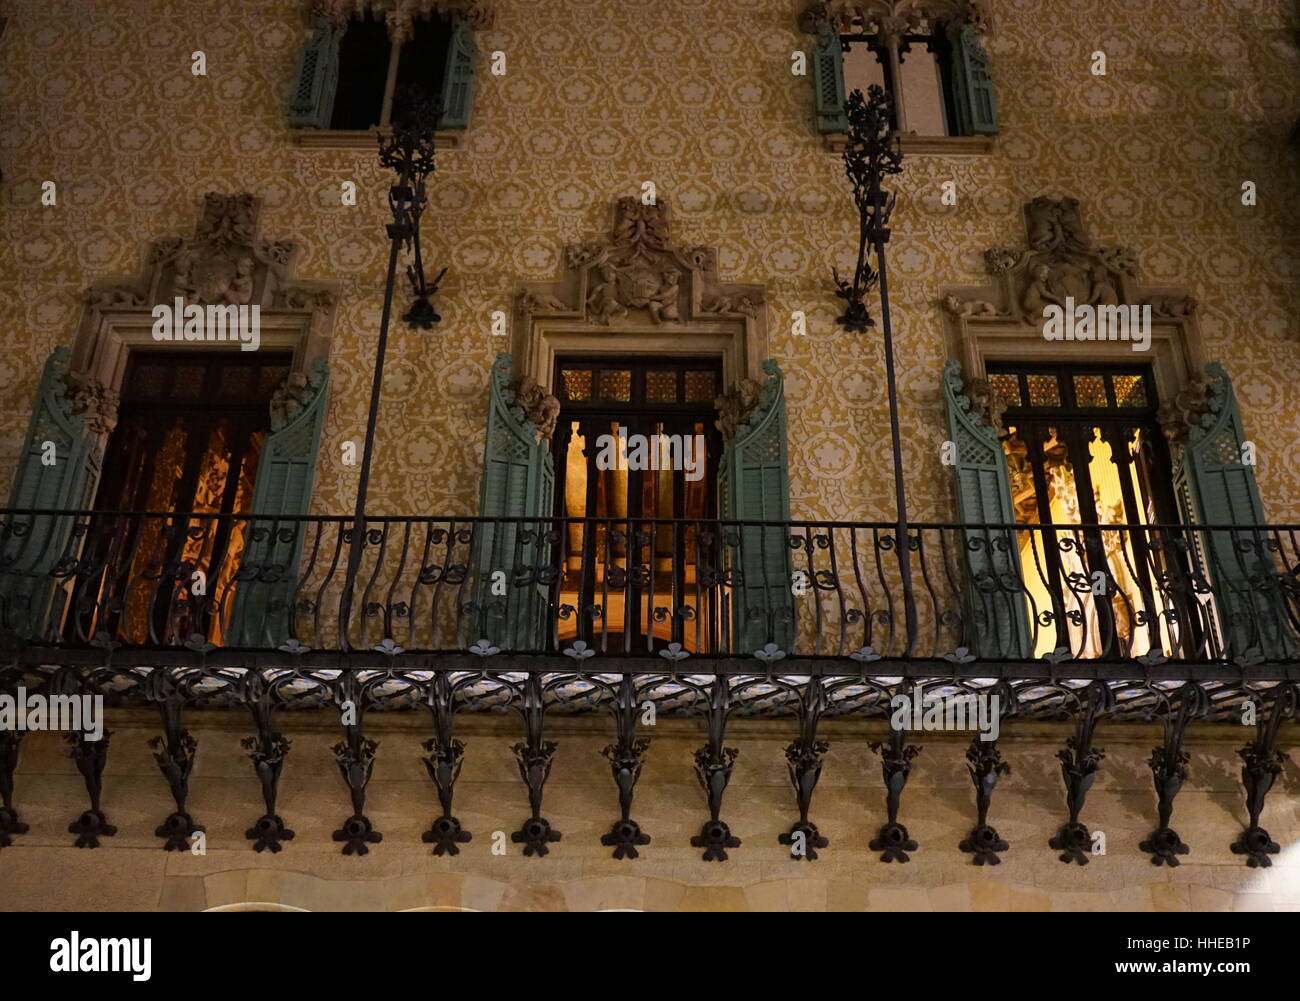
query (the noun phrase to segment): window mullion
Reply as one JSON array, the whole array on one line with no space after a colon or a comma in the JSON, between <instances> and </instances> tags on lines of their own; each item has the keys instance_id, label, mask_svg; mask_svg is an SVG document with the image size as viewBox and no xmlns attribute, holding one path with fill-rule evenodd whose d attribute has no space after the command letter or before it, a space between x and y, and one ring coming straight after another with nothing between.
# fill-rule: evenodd
<instances>
[{"instance_id":1,"label":"window mullion","mask_svg":"<svg viewBox=\"0 0 1300 1001\"><path fill-rule=\"evenodd\" d=\"M901 72L900 42L907 28L906 19L897 17L882 17L877 26L877 37L885 44L888 57L888 64L893 102L896 132L905 135L908 131Z\"/></svg>"}]
</instances>

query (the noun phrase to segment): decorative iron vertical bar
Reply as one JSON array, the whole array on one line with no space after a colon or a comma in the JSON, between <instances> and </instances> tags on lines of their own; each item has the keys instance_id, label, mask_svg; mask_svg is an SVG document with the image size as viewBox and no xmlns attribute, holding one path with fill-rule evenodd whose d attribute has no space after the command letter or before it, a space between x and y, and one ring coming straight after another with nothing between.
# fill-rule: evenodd
<instances>
[{"instance_id":1,"label":"decorative iron vertical bar","mask_svg":"<svg viewBox=\"0 0 1300 1001\"><path fill-rule=\"evenodd\" d=\"M810 861L818 859L817 850L826 848L829 842L809 819L811 799L821 773L823 758L829 748L829 741L817 739L817 728L826 705L824 686L819 678L810 678L799 703L800 721L799 735L785 750L790 779L795 792L800 818L789 831L778 836L778 843L791 846L791 858L802 858Z\"/></svg>"},{"instance_id":2,"label":"decorative iron vertical bar","mask_svg":"<svg viewBox=\"0 0 1300 1001\"><path fill-rule=\"evenodd\" d=\"M881 757L883 778L886 789L887 821L869 845L871 851L881 851L881 861L907 863L910 859L909 852L917 851L918 843L911 838L907 828L897 821L902 792L907 782L912 762L923 749L919 746L906 743L906 728L894 728L891 721L889 742L870 742L869 747ZM899 693L910 700L912 682L905 682Z\"/></svg>"},{"instance_id":3,"label":"decorative iron vertical bar","mask_svg":"<svg viewBox=\"0 0 1300 1001\"><path fill-rule=\"evenodd\" d=\"M1246 855L1249 867L1270 867L1272 863L1268 855L1279 853L1280 847L1259 823L1264 808L1266 795L1282 771L1287 755L1276 747L1280 723L1295 709L1296 691L1291 683L1283 682L1277 688L1267 717L1258 723L1256 739L1237 752L1244 762L1241 773L1249 816L1249 825L1231 846L1232 853Z\"/></svg>"},{"instance_id":4,"label":"decorative iron vertical bar","mask_svg":"<svg viewBox=\"0 0 1300 1001\"><path fill-rule=\"evenodd\" d=\"M549 854L548 844L562 839L562 833L552 829L550 823L540 815L544 785L550 773L557 744L543 739L544 712L543 692L539 676L531 673L525 682L519 711L525 728L525 741L516 743L513 748L520 774L529 793L530 816L511 837L515 844L524 844L524 856L542 856Z\"/></svg>"},{"instance_id":5,"label":"decorative iron vertical bar","mask_svg":"<svg viewBox=\"0 0 1300 1001\"><path fill-rule=\"evenodd\" d=\"M343 650L349 650L348 628L353 601L353 590L360 568L366 535L365 509L382 384L399 253L404 248L415 253L415 264L406 269L417 299L402 319L412 326L427 330L441 319L427 300L436 292L444 271L431 283L425 278L420 250L420 222L427 200L424 181L435 170L434 141L441 106L426 95L411 100L401 117L395 121L389 134L379 133L379 166L396 171L397 179L387 195L394 222L385 225L390 247L380 328L358 487L350 538L346 575L340 602L340 643Z\"/></svg>"},{"instance_id":6,"label":"decorative iron vertical bar","mask_svg":"<svg viewBox=\"0 0 1300 1001\"><path fill-rule=\"evenodd\" d=\"M430 829L422 834L422 842L434 845L433 855L460 854L457 845L469 842L472 838L471 833L462 829L460 821L452 813L454 786L460 774L465 745L463 741L454 737L454 709L452 689L447 672L437 672L430 686L428 701L434 724L434 736L421 744L427 753L422 760L436 789L442 814L433 821Z\"/></svg>"},{"instance_id":7,"label":"decorative iron vertical bar","mask_svg":"<svg viewBox=\"0 0 1300 1001\"><path fill-rule=\"evenodd\" d=\"M890 94L877 85L871 85L865 98L860 90L854 90L844 103L848 124L843 160L859 216L858 258L852 283L847 281L832 269L838 296L845 301L845 310L837 320L849 332L866 333L874 324L864 299L872 287L879 286L890 423L897 521L896 545L907 638L904 656L911 654L917 638L917 612L912 588L911 543L908 533L891 319L888 292L885 245L890 238L889 222L897 196L888 193L881 187L884 176L902 173L902 156L897 133L892 130ZM875 254L878 266L874 271L868 263L866 249L869 243Z\"/></svg>"},{"instance_id":8,"label":"decorative iron vertical bar","mask_svg":"<svg viewBox=\"0 0 1300 1001\"><path fill-rule=\"evenodd\" d=\"M28 833L28 825L20 821L18 813L13 804L14 776L18 761L20 744L23 734L20 729L0 729L0 848L12 846L12 836ZM18 696L16 689L21 682L22 676L16 667L0 672L6 682L0 686L0 693L16 700Z\"/></svg>"},{"instance_id":9,"label":"decorative iron vertical bar","mask_svg":"<svg viewBox=\"0 0 1300 1001\"><path fill-rule=\"evenodd\" d=\"M87 732L81 730L64 735L71 748L70 755L83 778L90 802L89 809L68 826L68 832L77 835L75 847L99 848L99 838L115 836L117 828L109 823L101 805L103 771L106 764L111 732L105 728L96 740L89 739ZM47 687L47 691L60 695L78 697L84 692L92 692L92 686L84 684L75 669L59 671Z\"/></svg>"},{"instance_id":10,"label":"decorative iron vertical bar","mask_svg":"<svg viewBox=\"0 0 1300 1001\"><path fill-rule=\"evenodd\" d=\"M287 827L276 811L278 784L291 742L273 728L272 719L275 706L268 686L260 672L251 671L246 674L244 701L252 714L257 736L243 738L241 744L248 752L261 787L265 809L264 815L245 833L245 837L252 840L255 851L269 850L274 854L282 850L281 841L293 840L295 832Z\"/></svg>"},{"instance_id":11,"label":"decorative iron vertical bar","mask_svg":"<svg viewBox=\"0 0 1300 1001\"><path fill-rule=\"evenodd\" d=\"M1189 755L1182 750L1187 724L1204 713L1209 700L1201 686L1189 682L1180 687L1177 708L1170 707L1163 721L1163 744L1153 749L1149 762L1158 799L1158 824L1147 840L1140 843L1140 850L1152 854L1152 864L1175 867L1181 864L1176 856L1188 854L1189 848L1169 825L1175 797L1188 776Z\"/></svg>"},{"instance_id":12,"label":"decorative iron vertical bar","mask_svg":"<svg viewBox=\"0 0 1300 1001\"><path fill-rule=\"evenodd\" d=\"M350 792L353 813L333 835L334 841L343 843L342 853L364 855L369 853L368 845L382 842L382 834L374 830L371 822L364 814L366 789L372 774L378 743L364 736L362 725L363 717L362 701L352 673L344 672L335 690L346 739L334 745L332 749L341 775Z\"/></svg>"},{"instance_id":13,"label":"decorative iron vertical bar","mask_svg":"<svg viewBox=\"0 0 1300 1001\"><path fill-rule=\"evenodd\" d=\"M737 749L724 746L726 722L731 703L730 687L726 677L716 674L712 683L707 714L708 743L695 752L694 758L697 777L707 797L710 810L710 819L702 826L700 834L692 837L690 842L693 847L704 848L703 861L725 861L728 857L726 849L739 847L742 841L732 835L727 824L720 819L722 801L738 753Z\"/></svg>"},{"instance_id":14,"label":"decorative iron vertical bar","mask_svg":"<svg viewBox=\"0 0 1300 1001\"><path fill-rule=\"evenodd\" d=\"M150 738L148 743L174 800L175 809L155 831L155 835L165 839L164 849L168 851L184 850L190 847L190 838L206 829L196 824L187 810L188 781L193 768L198 742L182 725L184 694L171 669L155 668L149 677L146 687L150 698L155 701L160 713L164 736Z\"/></svg>"},{"instance_id":15,"label":"decorative iron vertical bar","mask_svg":"<svg viewBox=\"0 0 1300 1001\"><path fill-rule=\"evenodd\" d=\"M604 748L602 752L609 761L614 780L618 789L621 815L609 832L601 837L601 844L614 849L613 858L638 858L638 847L648 845L651 839L630 816L635 786L643 769L645 753L650 745L650 738L636 738L638 699L634 678L629 674L623 674L612 710L616 727L617 741Z\"/></svg>"},{"instance_id":16,"label":"decorative iron vertical bar","mask_svg":"<svg viewBox=\"0 0 1300 1001\"><path fill-rule=\"evenodd\" d=\"M1002 760L996 737L985 741L980 734L973 738L966 752L968 771L976 790L977 824L959 845L960 851L972 854L974 865L996 865L1001 863L1000 853L1009 850L1009 845L987 821L992 795L1000 777L1011 772L1010 764ZM999 723L1015 711L1015 697L1008 684L1001 682L993 696L997 701L992 711L998 714Z\"/></svg>"},{"instance_id":17,"label":"decorative iron vertical bar","mask_svg":"<svg viewBox=\"0 0 1300 1001\"><path fill-rule=\"evenodd\" d=\"M1103 749L1094 749L1092 743L1096 726L1104 712L1111 704L1113 697L1105 681L1092 681L1084 690L1082 704L1077 714L1075 734L1067 739L1066 748L1058 752L1069 811L1069 819L1049 841L1050 847L1061 852L1059 859L1065 863L1075 862L1086 866L1093 835L1078 819L1104 753Z\"/></svg>"}]
</instances>

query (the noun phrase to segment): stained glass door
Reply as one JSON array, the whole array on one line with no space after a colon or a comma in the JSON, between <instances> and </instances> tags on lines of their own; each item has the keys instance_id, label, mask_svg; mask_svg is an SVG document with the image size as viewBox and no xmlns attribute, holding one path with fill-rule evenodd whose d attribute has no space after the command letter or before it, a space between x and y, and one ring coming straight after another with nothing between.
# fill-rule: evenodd
<instances>
[{"instance_id":1,"label":"stained glass door","mask_svg":"<svg viewBox=\"0 0 1300 1001\"><path fill-rule=\"evenodd\" d=\"M1002 407L1013 503L1018 524L1059 526L1021 534L1021 567L1033 608L1044 625L1043 612L1050 611L1052 628L1040 629L1037 656L1063 645L1088 657L1135 656L1170 647L1180 628L1190 628L1195 616L1179 617L1161 579L1172 555L1165 547L1166 536L1149 533L1145 526L1177 523L1169 455L1157 418L1158 401L1150 367L1057 366L989 364L987 376Z\"/></svg>"},{"instance_id":2,"label":"stained glass door","mask_svg":"<svg viewBox=\"0 0 1300 1001\"><path fill-rule=\"evenodd\" d=\"M711 598L699 574L708 540L701 539L698 521L716 516L716 463L722 449L713 402L721 390L718 359L623 359L607 362L585 357L559 359L554 382L562 407L553 441L557 474L557 515L567 519L563 544L565 559L560 601L575 611L560 623L560 640L580 637L605 652L642 651L676 641L693 650L702 647Z\"/></svg>"},{"instance_id":3,"label":"stained glass door","mask_svg":"<svg viewBox=\"0 0 1300 1001\"><path fill-rule=\"evenodd\" d=\"M101 574L81 582L70 626L90 636L102 629L126 644L180 645L196 634L215 644L220 642L223 614L233 602L234 577L243 544L244 522L221 516L249 510L261 444L270 430L269 400L289 371L290 357L279 353L194 352L185 354L132 352L125 375L118 422L108 442L95 509L121 513L116 534L96 541ZM168 579L184 566L184 579Z\"/></svg>"}]
</instances>

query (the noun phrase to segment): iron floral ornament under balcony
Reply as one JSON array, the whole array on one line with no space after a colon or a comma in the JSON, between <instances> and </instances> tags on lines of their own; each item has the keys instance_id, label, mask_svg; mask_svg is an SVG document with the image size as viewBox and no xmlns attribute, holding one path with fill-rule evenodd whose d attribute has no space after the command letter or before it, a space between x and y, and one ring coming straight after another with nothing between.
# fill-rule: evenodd
<instances>
[{"instance_id":1,"label":"iron floral ornament under balcony","mask_svg":"<svg viewBox=\"0 0 1300 1001\"><path fill-rule=\"evenodd\" d=\"M1277 846L1262 825L1266 797L1282 766L1279 724L1296 713L1299 527L910 524L900 546L897 523L853 523L369 517L354 576L344 569L354 543L350 518L7 511L0 522L0 697L19 690L105 695L110 705L153 704L163 724L153 750L176 807L156 830L165 847L182 849L201 828L185 810L199 741L185 728L185 712L198 707L241 707L250 713L248 749L266 809L247 831L255 849L281 851L294 833L275 808L288 741L274 729L273 715L282 707L334 707L343 733L333 752L352 810L334 836L346 852L363 855L382 842L365 813L366 788L381 748L362 730L368 712L429 708L433 733L424 760L441 810L424 838L434 852L454 855L471 837L452 812L455 786L468 747L452 733L457 713L514 709L523 727L515 752L530 809L514 840L536 858L563 849L543 810L544 784L564 751L544 734L552 715L609 711L616 740L606 748L618 816L601 842L618 858L633 860L657 842L632 817L649 745L640 713L704 716L709 738L694 756L708 818L692 841L708 860L723 861L743 845L724 819L724 794L741 759L726 737L732 719L758 715L793 717L799 729L786 754L798 822L769 834L810 863L829 847L811 819L817 779L835 751L816 729L823 718L890 717L892 703L922 687L934 699L998 697L1004 720L1074 719L1077 731L1061 753L1065 822L1052 843L1064 860L1087 861L1092 839L1082 820L1086 793L1103 761L1093 734L1121 720L1162 721L1167 739L1152 757L1154 832L1141 846L1157 864L1174 864L1190 849L1170 827L1175 796L1188 771L1181 736L1193 719L1240 721L1247 702L1256 709L1256 736L1241 754L1249 823L1234 849L1252 865L1268 865ZM910 742L915 720L880 745L888 823L870 834L869 804L863 804L863 835L887 859L905 863L920 848L899 819L907 774L927 761ZM976 864L995 864L1010 847L990 824L996 780L1008 767L994 745L975 739L969 753L975 826L962 846ZM72 733L71 751L85 782L90 806L69 829L82 847L95 847L116 832L101 794L110 741ZM0 728L0 848L25 834L14 778L20 734ZM211 565L194 556L217 531L244 538L243 550Z\"/></svg>"}]
</instances>

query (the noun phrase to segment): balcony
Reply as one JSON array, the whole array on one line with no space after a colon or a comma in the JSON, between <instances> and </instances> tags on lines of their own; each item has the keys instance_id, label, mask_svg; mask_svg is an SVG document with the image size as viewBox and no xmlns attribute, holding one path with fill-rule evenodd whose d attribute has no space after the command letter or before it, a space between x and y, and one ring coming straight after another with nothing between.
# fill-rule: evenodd
<instances>
[{"instance_id":1,"label":"balcony","mask_svg":"<svg viewBox=\"0 0 1300 1001\"><path fill-rule=\"evenodd\" d=\"M738 674L1035 679L1291 680L1300 646L1300 554L1296 527L910 524L905 550L892 523L864 523L368 517L361 540L354 540L350 518L0 511L0 629L22 664L231 668L484 669L596 672Z\"/></svg>"}]
</instances>

